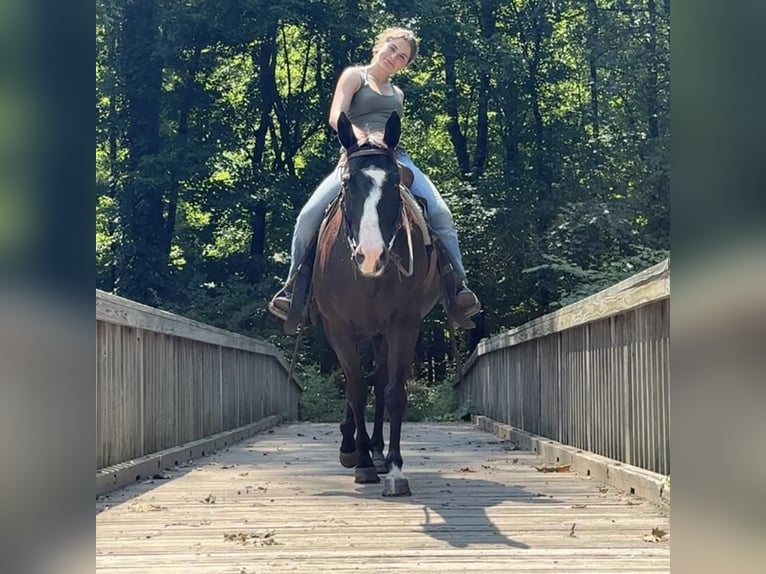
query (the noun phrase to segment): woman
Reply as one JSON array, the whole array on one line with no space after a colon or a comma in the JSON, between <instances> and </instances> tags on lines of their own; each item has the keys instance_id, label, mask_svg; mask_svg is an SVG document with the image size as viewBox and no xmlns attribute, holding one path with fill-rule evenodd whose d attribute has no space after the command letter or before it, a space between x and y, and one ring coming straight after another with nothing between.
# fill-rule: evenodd
<instances>
[{"instance_id":1,"label":"woman","mask_svg":"<svg viewBox=\"0 0 766 574\"><path fill-rule=\"evenodd\" d=\"M362 137L366 131L383 131L386 121L394 110L403 117L403 91L391 83L391 76L405 68L415 59L418 50L417 39L412 31L402 28L388 28L378 35L372 51L372 61L367 66L351 66L344 70L337 83L329 114L329 124L337 132L337 120L341 111L345 112L358 136ZM430 224L440 239L462 283L458 287L456 303L468 317L478 313L480 305L476 296L465 284L466 278L458 243L457 233L451 213L430 179L417 168L403 149L397 149L397 160L412 171L414 177L410 192L427 202ZM341 189L340 168L336 168L314 192L298 216L292 242L291 265L286 284L269 304L269 311L285 321L290 310L292 295L291 288L295 273L320 225L326 208Z\"/></svg>"}]
</instances>

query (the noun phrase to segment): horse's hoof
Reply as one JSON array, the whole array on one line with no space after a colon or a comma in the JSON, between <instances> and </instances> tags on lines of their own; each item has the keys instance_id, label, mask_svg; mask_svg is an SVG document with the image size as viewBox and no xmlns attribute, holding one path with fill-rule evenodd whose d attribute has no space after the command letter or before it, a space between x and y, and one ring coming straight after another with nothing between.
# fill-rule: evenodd
<instances>
[{"instance_id":1,"label":"horse's hoof","mask_svg":"<svg viewBox=\"0 0 766 574\"><path fill-rule=\"evenodd\" d=\"M377 456L373 454L372 459L378 474L385 474L389 472L389 469L385 458L381 455Z\"/></svg>"},{"instance_id":2,"label":"horse's hoof","mask_svg":"<svg viewBox=\"0 0 766 574\"><path fill-rule=\"evenodd\" d=\"M358 461L358 450L353 451L348 453L339 452L339 460L342 466L346 468L353 468L357 465Z\"/></svg>"},{"instance_id":3,"label":"horse's hoof","mask_svg":"<svg viewBox=\"0 0 766 574\"><path fill-rule=\"evenodd\" d=\"M355 483L359 483L363 484L370 483L376 483L380 482L380 478L379 478L375 467L365 467L363 468L357 467L355 471Z\"/></svg>"},{"instance_id":4,"label":"horse's hoof","mask_svg":"<svg viewBox=\"0 0 766 574\"><path fill-rule=\"evenodd\" d=\"M386 497L405 496L411 496L411 493L407 478L399 478L387 477L384 482L384 487L382 496Z\"/></svg>"}]
</instances>

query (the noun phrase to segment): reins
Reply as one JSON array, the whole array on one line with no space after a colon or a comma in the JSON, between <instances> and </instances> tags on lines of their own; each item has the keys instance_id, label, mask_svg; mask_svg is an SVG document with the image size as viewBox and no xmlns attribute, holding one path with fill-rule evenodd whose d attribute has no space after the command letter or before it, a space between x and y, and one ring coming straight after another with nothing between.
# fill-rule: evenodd
<instances>
[{"instance_id":1,"label":"reins","mask_svg":"<svg viewBox=\"0 0 766 574\"><path fill-rule=\"evenodd\" d=\"M411 277L414 271L414 255L413 248L412 231L409 219L403 203L400 212L400 224L395 231L387 249L394 264L399 271L406 277ZM399 231L402 220L406 234L408 246L409 264L408 270L405 270L401 264L401 260L398 254L391 252Z\"/></svg>"}]
</instances>

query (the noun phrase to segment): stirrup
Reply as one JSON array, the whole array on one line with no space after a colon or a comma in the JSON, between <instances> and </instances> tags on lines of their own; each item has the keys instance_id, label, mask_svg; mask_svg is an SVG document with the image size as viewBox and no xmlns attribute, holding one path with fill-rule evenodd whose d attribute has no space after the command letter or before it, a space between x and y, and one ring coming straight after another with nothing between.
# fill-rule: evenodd
<instances>
[{"instance_id":1,"label":"stirrup","mask_svg":"<svg viewBox=\"0 0 766 574\"><path fill-rule=\"evenodd\" d=\"M267 307L270 313L283 321L287 321L292 304L291 282L289 280L274 296L269 303Z\"/></svg>"},{"instance_id":2,"label":"stirrup","mask_svg":"<svg viewBox=\"0 0 766 574\"><path fill-rule=\"evenodd\" d=\"M481 310L481 305L477 298L475 303L468 307L462 308L461 309L466 316L466 317L470 318L478 314Z\"/></svg>"},{"instance_id":3,"label":"stirrup","mask_svg":"<svg viewBox=\"0 0 766 574\"><path fill-rule=\"evenodd\" d=\"M481 309L481 305L475 293L463 285L463 288L457 292L455 297L456 301L455 302L459 309L469 318L479 313ZM461 294L470 294L473 300L469 303L461 305L458 300Z\"/></svg>"}]
</instances>

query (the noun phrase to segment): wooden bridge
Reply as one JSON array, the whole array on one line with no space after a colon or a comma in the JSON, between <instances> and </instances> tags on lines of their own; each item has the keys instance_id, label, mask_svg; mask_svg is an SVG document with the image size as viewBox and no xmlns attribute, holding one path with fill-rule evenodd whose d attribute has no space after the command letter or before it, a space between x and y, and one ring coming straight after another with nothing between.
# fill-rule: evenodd
<instances>
[{"instance_id":1,"label":"wooden bridge","mask_svg":"<svg viewBox=\"0 0 766 574\"><path fill-rule=\"evenodd\" d=\"M100 572L153 573L375 572L392 569L403 572L669 572L668 327L669 267L667 261L599 294L512 331L483 341L469 360L458 388L464 406L473 412L472 423L404 424L402 446L412 497L382 498L382 485L355 485L352 472L336 462L340 435L336 424L295 423L300 389L274 347L97 292L98 404L96 569Z\"/></svg>"}]
</instances>

